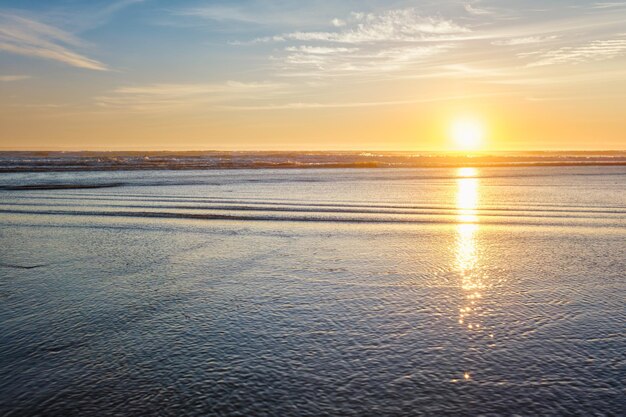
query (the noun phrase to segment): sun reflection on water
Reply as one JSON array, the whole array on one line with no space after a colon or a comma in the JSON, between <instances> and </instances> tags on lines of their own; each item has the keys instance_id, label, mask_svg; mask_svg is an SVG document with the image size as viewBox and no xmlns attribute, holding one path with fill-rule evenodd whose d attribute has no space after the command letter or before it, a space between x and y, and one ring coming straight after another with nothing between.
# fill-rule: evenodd
<instances>
[{"instance_id":1,"label":"sun reflection on water","mask_svg":"<svg viewBox=\"0 0 626 417\"><path fill-rule=\"evenodd\" d=\"M463 303L459 310L459 316L458 323L469 331L473 332L482 331L482 327L479 320L481 310L480 301L483 296L483 291L485 287L484 278L478 269L478 253L476 239L476 233L479 229L479 217L478 212L480 193L480 182L477 169L473 168L459 168L456 181L457 187L456 195L457 227L456 262L461 279L460 286L462 290ZM464 373L464 380L469 380L469 373Z\"/></svg>"},{"instance_id":2,"label":"sun reflection on water","mask_svg":"<svg viewBox=\"0 0 626 417\"><path fill-rule=\"evenodd\" d=\"M465 274L466 271L470 271L474 268L476 261L475 233L478 228L478 218L477 211L479 200L479 180L476 176L478 171L474 168L459 168L457 172L457 189L456 198L458 243L457 246L457 261L459 269Z\"/></svg>"}]
</instances>

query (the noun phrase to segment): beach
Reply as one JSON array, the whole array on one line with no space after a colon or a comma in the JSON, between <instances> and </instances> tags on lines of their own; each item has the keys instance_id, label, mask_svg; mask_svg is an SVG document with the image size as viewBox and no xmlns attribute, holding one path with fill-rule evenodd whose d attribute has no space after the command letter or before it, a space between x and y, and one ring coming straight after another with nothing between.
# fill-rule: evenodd
<instances>
[{"instance_id":1,"label":"beach","mask_svg":"<svg viewBox=\"0 0 626 417\"><path fill-rule=\"evenodd\" d=\"M510 414L618 414L623 409L625 257L626 219L626 168L619 166L576 167L359 169L219 170L13 173L3 175L0 208L0 382L0 410L3 415L159 414L164 415L381 415Z\"/></svg>"}]
</instances>

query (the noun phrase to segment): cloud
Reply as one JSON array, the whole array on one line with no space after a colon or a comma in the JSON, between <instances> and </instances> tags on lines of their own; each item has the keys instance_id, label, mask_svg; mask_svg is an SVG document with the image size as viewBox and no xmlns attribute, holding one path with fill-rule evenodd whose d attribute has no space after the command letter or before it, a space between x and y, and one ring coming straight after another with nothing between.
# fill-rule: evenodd
<instances>
[{"instance_id":1,"label":"cloud","mask_svg":"<svg viewBox=\"0 0 626 417\"><path fill-rule=\"evenodd\" d=\"M0 13L0 51L52 60L74 67L103 71L109 70L103 63L80 54L70 49L83 46L82 42L71 34L55 27L27 18L12 14Z\"/></svg>"},{"instance_id":2,"label":"cloud","mask_svg":"<svg viewBox=\"0 0 626 417\"><path fill-rule=\"evenodd\" d=\"M121 87L114 90L115 93L124 94L132 94L152 96L191 96L215 93L232 92L239 92L264 90L278 86L273 83L245 83L233 81L228 81L220 84L154 84L143 86L131 86Z\"/></svg>"},{"instance_id":3,"label":"cloud","mask_svg":"<svg viewBox=\"0 0 626 417\"><path fill-rule=\"evenodd\" d=\"M316 12L319 8L303 11L303 5L298 2L291 2L259 1L253 0L244 2L215 2L216 4L209 2L193 7L186 7L170 10L171 15L187 18L198 19L209 21L218 27L223 25L230 31L233 27L235 23L240 31L255 27L263 26L272 27L305 27L311 24L319 24L320 22Z\"/></svg>"},{"instance_id":4,"label":"cloud","mask_svg":"<svg viewBox=\"0 0 626 417\"><path fill-rule=\"evenodd\" d=\"M472 15L479 16L490 15L494 14L493 11L485 9L472 6L472 4L468 3L467 2L464 6L465 11L470 14Z\"/></svg>"},{"instance_id":5,"label":"cloud","mask_svg":"<svg viewBox=\"0 0 626 417\"><path fill-rule=\"evenodd\" d=\"M219 21L236 21L250 23L258 23L258 18L243 11L239 8L235 7L221 6L210 6L193 8L182 10L175 13L181 16L187 16Z\"/></svg>"},{"instance_id":6,"label":"cloud","mask_svg":"<svg viewBox=\"0 0 626 417\"><path fill-rule=\"evenodd\" d=\"M524 57L534 57L537 59L526 66L530 67L534 67L563 64L576 64L591 61L599 61L612 59L624 54L626 54L626 39L611 39L607 40L597 40L581 46L569 46L547 51L543 51L520 54L517 56Z\"/></svg>"},{"instance_id":7,"label":"cloud","mask_svg":"<svg viewBox=\"0 0 626 417\"><path fill-rule=\"evenodd\" d=\"M96 104L105 108L121 108L134 111L158 111L173 110L177 108L188 108L201 105L244 98L255 98L258 94L266 95L273 91L280 90L284 84L268 82L256 82L246 83L234 81L229 81L222 83L182 84L154 84L135 86L125 86L114 89L109 95L96 97Z\"/></svg>"},{"instance_id":8,"label":"cloud","mask_svg":"<svg viewBox=\"0 0 626 417\"><path fill-rule=\"evenodd\" d=\"M488 93L486 94L476 94L448 96L428 97L400 100L376 101L340 102L329 102L325 103L315 102L299 102L279 104L266 104L255 106L221 106L220 108L231 110L290 110L313 109L338 108L380 107L387 106L394 106L412 104L436 102L447 101L464 100L472 98L476 98L502 95L502 93Z\"/></svg>"},{"instance_id":9,"label":"cloud","mask_svg":"<svg viewBox=\"0 0 626 417\"><path fill-rule=\"evenodd\" d=\"M255 42L302 41L312 41L354 44L380 42L414 42L426 40L433 40L433 36L450 35L469 33L470 29L459 25L453 21L437 17L419 15L416 9L410 8L409 9L391 10L378 14L352 13L345 25L335 31L299 31L261 38L257 38Z\"/></svg>"},{"instance_id":10,"label":"cloud","mask_svg":"<svg viewBox=\"0 0 626 417\"><path fill-rule=\"evenodd\" d=\"M333 47L328 47L310 46L293 46L285 48L285 51L315 55L328 55L333 54L354 52L359 50L359 48Z\"/></svg>"},{"instance_id":11,"label":"cloud","mask_svg":"<svg viewBox=\"0 0 626 417\"><path fill-rule=\"evenodd\" d=\"M472 77L493 79L494 78L500 78L508 76L509 72L501 69L485 68L476 67L465 64L450 64L442 67L446 72L441 72L442 75L454 77L461 77L468 78Z\"/></svg>"},{"instance_id":12,"label":"cloud","mask_svg":"<svg viewBox=\"0 0 626 417\"><path fill-rule=\"evenodd\" d=\"M454 47L449 41L465 35L471 30L452 21L438 17L423 16L413 8L408 9L390 10L377 14L371 13L353 12L344 20L330 21L334 29L326 31L301 31L284 33L257 39L252 42L284 42L292 44L279 53L270 58L275 62L281 76L299 76L320 77L397 71Z\"/></svg>"},{"instance_id":13,"label":"cloud","mask_svg":"<svg viewBox=\"0 0 626 417\"><path fill-rule=\"evenodd\" d=\"M31 78L31 76L25 75L0 75L0 82L10 82L23 80Z\"/></svg>"},{"instance_id":14,"label":"cloud","mask_svg":"<svg viewBox=\"0 0 626 417\"><path fill-rule=\"evenodd\" d=\"M549 36L533 36L523 37L501 40L497 40L492 42L493 45L502 46L513 46L534 44L541 43L557 39L559 37L555 35Z\"/></svg>"},{"instance_id":15,"label":"cloud","mask_svg":"<svg viewBox=\"0 0 626 417\"><path fill-rule=\"evenodd\" d=\"M106 7L101 10L99 14L102 16L107 16L115 13L127 7L137 4L145 2L145 0L119 0L121 1L111 3Z\"/></svg>"},{"instance_id":16,"label":"cloud","mask_svg":"<svg viewBox=\"0 0 626 417\"><path fill-rule=\"evenodd\" d=\"M619 8L626 7L626 2L599 2L593 4L592 8L597 9L602 9Z\"/></svg>"},{"instance_id":17,"label":"cloud","mask_svg":"<svg viewBox=\"0 0 626 417\"><path fill-rule=\"evenodd\" d=\"M358 48L323 48L307 46L302 46L295 48L287 48L294 51L281 59L282 65L282 70L286 72L308 70L307 75L328 76L351 75L358 73L383 73L401 70L413 63L418 62L451 48L451 45L444 44L440 45L415 46L417 45L388 46L383 48L362 50Z\"/></svg>"},{"instance_id":18,"label":"cloud","mask_svg":"<svg viewBox=\"0 0 626 417\"><path fill-rule=\"evenodd\" d=\"M147 0L120 0L118 1L108 1L106 6L102 6L96 2L92 2L96 5L91 5L85 9L79 11L74 8L72 10L72 17L68 23L77 32L93 29L107 24L114 15L127 8L139 4L143 3Z\"/></svg>"}]
</instances>

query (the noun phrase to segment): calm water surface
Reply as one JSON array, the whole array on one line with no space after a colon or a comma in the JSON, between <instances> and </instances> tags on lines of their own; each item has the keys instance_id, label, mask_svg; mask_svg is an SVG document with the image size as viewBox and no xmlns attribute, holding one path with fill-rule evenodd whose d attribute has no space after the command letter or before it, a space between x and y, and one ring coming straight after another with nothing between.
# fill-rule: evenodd
<instances>
[{"instance_id":1,"label":"calm water surface","mask_svg":"<svg viewBox=\"0 0 626 417\"><path fill-rule=\"evenodd\" d=\"M0 289L0 413L4 415L407 415L625 415L626 366L626 167L547 167L470 169L160 171L2 174L0 183Z\"/></svg>"}]
</instances>

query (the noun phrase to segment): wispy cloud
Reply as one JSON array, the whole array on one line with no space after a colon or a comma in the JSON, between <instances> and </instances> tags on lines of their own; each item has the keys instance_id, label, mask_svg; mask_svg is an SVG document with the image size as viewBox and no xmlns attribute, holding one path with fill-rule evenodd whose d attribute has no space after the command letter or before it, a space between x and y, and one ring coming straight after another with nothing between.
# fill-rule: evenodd
<instances>
[{"instance_id":1,"label":"wispy cloud","mask_svg":"<svg viewBox=\"0 0 626 417\"><path fill-rule=\"evenodd\" d=\"M259 22L259 18L246 12L238 7L231 6L213 5L214 6L209 6L190 8L177 11L176 14L182 16L188 16L220 21L236 21L250 23L254 23Z\"/></svg>"},{"instance_id":2,"label":"wispy cloud","mask_svg":"<svg viewBox=\"0 0 626 417\"><path fill-rule=\"evenodd\" d=\"M491 10L474 6L470 3L466 3L464 6L465 11L471 15L480 16L491 15L495 13Z\"/></svg>"},{"instance_id":3,"label":"wispy cloud","mask_svg":"<svg viewBox=\"0 0 626 417\"><path fill-rule=\"evenodd\" d=\"M72 8L68 25L78 33L82 31L89 30L105 25L111 20L113 16L119 13L126 8L146 2L148 0L119 0L117 1L111 1L107 2L106 6L102 6L97 2L86 9L76 10L76 8Z\"/></svg>"},{"instance_id":4,"label":"wispy cloud","mask_svg":"<svg viewBox=\"0 0 626 417\"><path fill-rule=\"evenodd\" d=\"M99 11L99 16L108 16L113 14L127 7L137 4L143 3L147 0L121 0L116 2L112 2L106 7Z\"/></svg>"},{"instance_id":5,"label":"wispy cloud","mask_svg":"<svg viewBox=\"0 0 626 417\"><path fill-rule=\"evenodd\" d=\"M464 64L451 64L449 65L444 65L440 74L451 77L478 78L485 78L490 79L508 77L510 72L502 69L484 68L477 67Z\"/></svg>"},{"instance_id":6,"label":"wispy cloud","mask_svg":"<svg viewBox=\"0 0 626 417\"><path fill-rule=\"evenodd\" d=\"M0 75L0 82L10 82L23 80L31 78L31 76L25 75Z\"/></svg>"},{"instance_id":7,"label":"wispy cloud","mask_svg":"<svg viewBox=\"0 0 626 417\"><path fill-rule=\"evenodd\" d=\"M342 102L330 102L326 103L314 102L300 102L280 104L267 104L252 106L221 106L221 108L229 110L294 110L313 109L336 108L382 107L387 106L394 106L412 104L436 102L447 101L464 100L471 98L475 98L502 95L502 93L490 93L486 94L459 95L408 99L404 100L370 101Z\"/></svg>"},{"instance_id":8,"label":"wispy cloud","mask_svg":"<svg viewBox=\"0 0 626 417\"><path fill-rule=\"evenodd\" d=\"M340 20L344 25L333 25L338 29L333 31L302 31L286 33L278 35L255 39L256 42L306 41L332 42L337 43L354 44L378 42L414 42L433 39L433 36L442 35L453 35L471 32L469 28L460 25L452 21L438 17L422 16L415 8L403 9L386 11L379 14L369 13L352 13L347 21Z\"/></svg>"},{"instance_id":9,"label":"wispy cloud","mask_svg":"<svg viewBox=\"0 0 626 417\"><path fill-rule=\"evenodd\" d=\"M331 20L331 24L336 27L342 27L346 25L346 21L342 19L337 18L334 18Z\"/></svg>"},{"instance_id":10,"label":"wispy cloud","mask_svg":"<svg viewBox=\"0 0 626 417\"><path fill-rule=\"evenodd\" d=\"M316 46L311 46L302 45L298 46L292 46L285 48L285 51L299 53L315 55L326 55L333 54L354 52L359 50L359 48L334 47Z\"/></svg>"},{"instance_id":11,"label":"wispy cloud","mask_svg":"<svg viewBox=\"0 0 626 417\"><path fill-rule=\"evenodd\" d=\"M519 54L520 57L534 57L536 60L526 65L529 67L535 67L562 64L576 64L591 61L599 61L612 59L624 54L626 54L626 38L619 39L597 40L581 46L569 46L547 51L543 51Z\"/></svg>"},{"instance_id":12,"label":"wispy cloud","mask_svg":"<svg viewBox=\"0 0 626 417\"><path fill-rule=\"evenodd\" d=\"M592 8L599 9L623 8L626 8L626 2L599 2L593 4Z\"/></svg>"},{"instance_id":13,"label":"wispy cloud","mask_svg":"<svg viewBox=\"0 0 626 417\"><path fill-rule=\"evenodd\" d=\"M171 15L178 17L197 19L210 22L214 26L232 27L237 24L238 30L243 30L247 27L253 26L282 27L305 27L311 24L319 24L327 19L320 20L319 6L307 7L299 2L255 0L243 2L239 1L217 2L203 2L195 6L189 6L170 10Z\"/></svg>"},{"instance_id":14,"label":"wispy cloud","mask_svg":"<svg viewBox=\"0 0 626 417\"><path fill-rule=\"evenodd\" d=\"M270 82L254 82L248 83L233 81L228 81L223 83L189 84L155 84L119 87L107 95L96 97L96 104L103 108L125 109L135 111L157 111L174 110L178 108L186 108L244 98L254 98L260 94L266 95L271 92L280 90L284 85Z\"/></svg>"},{"instance_id":15,"label":"wispy cloud","mask_svg":"<svg viewBox=\"0 0 626 417\"><path fill-rule=\"evenodd\" d=\"M439 44L437 45L413 45L387 46L375 49L347 48L333 48L308 46L290 47L286 48L289 54L279 58L281 69L287 75L292 75L302 73L309 75L317 74L317 76L353 75L357 73L377 73L398 71L414 63L422 61L453 47L448 44Z\"/></svg>"},{"instance_id":16,"label":"wispy cloud","mask_svg":"<svg viewBox=\"0 0 626 417\"><path fill-rule=\"evenodd\" d=\"M493 41L491 44L499 46L513 46L535 44L542 43L554 40L559 37L555 35L551 35L549 36L531 36L500 40Z\"/></svg>"},{"instance_id":17,"label":"wispy cloud","mask_svg":"<svg viewBox=\"0 0 626 417\"><path fill-rule=\"evenodd\" d=\"M52 60L74 67L103 71L108 70L107 66L99 61L92 59L72 50L85 45L73 35L63 30L38 21L13 14L0 13L0 51Z\"/></svg>"},{"instance_id":18,"label":"wispy cloud","mask_svg":"<svg viewBox=\"0 0 626 417\"><path fill-rule=\"evenodd\" d=\"M440 17L424 16L412 7L407 9L389 10L378 14L355 12L351 13L345 20L337 18L331 21L332 28L326 31L302 31L285 33L258 39L252 42L284 42L292 44L271 56L278 68L280 76L304 76L323 77L397 71L454 47L450 41L471 32L469 28L452 21Z\"/></svg>"}]
</instances>

